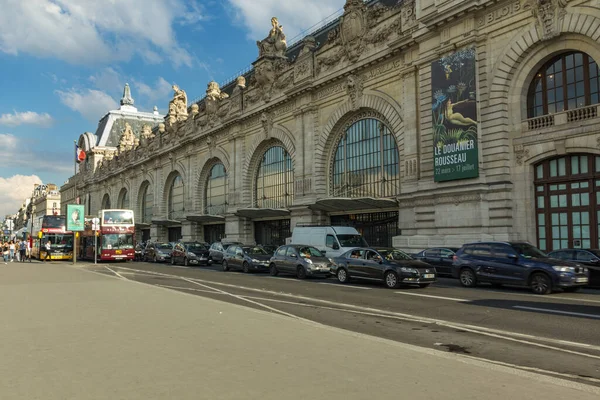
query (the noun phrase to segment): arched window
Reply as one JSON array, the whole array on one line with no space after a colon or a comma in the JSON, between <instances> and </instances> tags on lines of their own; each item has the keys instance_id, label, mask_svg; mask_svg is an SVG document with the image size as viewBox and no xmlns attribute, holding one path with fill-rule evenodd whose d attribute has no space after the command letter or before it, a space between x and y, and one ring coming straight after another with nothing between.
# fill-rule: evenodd
<instances>
[{"instance_id":1,"label":"arched window","mask_svg":"<svg viewBox=\"0 0 600 400\"><path fill-rule=\"evenodd\" d=\"M275 146L268 149L264 154L258 170L256 181L256 192L255 190L256 206L259 208L285 208L292 204L293 194L293 168L291 156L282 146Z\"/></svg>"},{"instance_id":2,"label":"arched window","mask_svg":"<svg viewBox=\"0 0 600 400\"><path fill-rule=\"evenodd\" d=\"M225 168L221 162L212 167L206 182L205 197L205 208L204 213L211 215L221 215L226 212L227 200L227 176Z\"/></svg>"},{"instance_id":3,"label":"arched window","mask_svg":"<svg viewBox=\"0 0 600 400\"><path fill-rule=\"evenodd\" d=\"M547 160L535 166L535 178L536 214L538 245L540 249L547 251L569 248L600 248L600 157L589 154L579 154Z\"/></svg>"},{"instance_id":4,"label":"arched window","mask_svg":"<svg viewBox=\"0 0 600 400\"><path fill-rule=\"evenodd\" d=\"M332 174L332 181L331 194L336 197L390 197L400 193L399 165L399 152L394 136L384 123L376 119L363 119L350 126L344 133L338 145L335 153Z\"/></svg>"},{"instance_id":5,"label":"arched window","mask_svg":"<svg viewBox=\"0 0 600 400\"><path fill-rule=\"evenodd\" d=\"M169 219L175 219L183 217L184 205L184 183L182 177L179 175L177 175L172 182L169 192L168 201L168 213Z\"/></svg>"},{"instance_id":6,"label":"arched window","mask_svg":"<svg viewBox=\"0 0 600 400\"><path fill-rule=\"evenodd\" d=\"M122 209L129 209L130 204L128 190L124 188L120 192L119 196L118 207Z\"/></svg>"},{"instance_id":7,"label":"arched window","mask_svg":"<svg viewBox=\"0 0 600 400\"><path fill-rule=\"evenodd\" d=\"M139 198L140 200L140 205L141 205L140 209L142 216L142 223L149 224L151 223L153 215L153 203L154 201L152 188L147 181L142 187L141 194Z\"/></svg>"},{"instance_id":8,"label":"arched window","mask_svg":"<svg viewBox=\"0 0 600 400\"><path fill-rule=\"evenodd\" d=\"M578 52L571 52L562 54L550 60L536 74L530 86L528 94L528 118L532 118L587 106L600 103L599 94L600 72L596 63L591 57L584 53Z\"/></svg>"},{"instance_id":9,"label":"arched window","mask_svg":"<svg viewBox=\"0 0 600 400\"><path fill-rule=\"evenodd\" d=\"M111 207L111 203L109 194L105 194L103 197L102 201L102 205L101 209L110 209Z\"/></svg>"}]
</instances>

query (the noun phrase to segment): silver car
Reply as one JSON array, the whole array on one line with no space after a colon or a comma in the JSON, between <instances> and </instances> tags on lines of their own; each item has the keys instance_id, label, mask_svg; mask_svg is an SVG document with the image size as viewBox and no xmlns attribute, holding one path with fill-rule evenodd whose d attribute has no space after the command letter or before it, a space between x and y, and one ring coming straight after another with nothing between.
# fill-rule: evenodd
<instances>
[{"instance_id":1,"label":"silver car","mask_svg":"<svg viewBox=\"0 0 600 400\"><path fill-rule=\"evenodd\" d=\"M319 250L313 246L301 245L286 245L278 248L271 259L269 267L271 276L276 276L281 272L296 275L297 278L302 279L309 277L319 276L328 278L331 274L332 261L328 258Z\"/></svg>"}]
</instances>

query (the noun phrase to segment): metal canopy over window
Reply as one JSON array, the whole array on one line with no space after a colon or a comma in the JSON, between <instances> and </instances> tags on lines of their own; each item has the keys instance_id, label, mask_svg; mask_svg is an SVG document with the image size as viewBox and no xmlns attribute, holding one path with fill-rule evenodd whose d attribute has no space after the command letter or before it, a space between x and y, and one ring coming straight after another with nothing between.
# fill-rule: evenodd
<instances>
[{"instance_id":1,"label":"metal canopy over window","mask_svg":"<svg viewBox=\"0 0 600 400\"><path fill-rule=\"evenodd\" d=\"M184 210L184 183L182 177L178 174L173 180L169 191L168 202L168 216L169 220L175 220L179 218L182 218Z\"/></svg>"},{"instance_id":2,"label":"metal canopy over window","mask_svg":"<svg viewBox=\"0 0 600 400\"><path fill-rule=\"evenodd\" d=\"M547 160L535 166L535 197L538 246L541 250L548 251L557 250L565 248L600 248L600 157L589 154L579 154Z\"/></svg>"},{"instance_id":3,"label":"metal canopy over window","mask_svg":"<svg viewBox=\"0 0 600 400\"><path fill-rule=\"evenodd\" d=\"M225 214L227 207L227 174L224 166L221 162L213 166L207 179L204 200L205 207L204 212L208 215L221 215Z\"/></svg>"},{"instance_id":4,"label":"metal canopy over window","mask_svg":"<svg viewBox=\"0 0 600 400\"><path fill-rule=\"evenodd\" d=\"M369 198L332 198L317 200L314 205L309 207L315 210L319 210L329 212L336 212L353 211L382 209L391 208L395 208L399 205L395 199L377 198L367 197Z\"/></svg>"},{"instance_id":5,"label":"metal canopy over window","mask_svg":"<svg viewBox=\"0 0 600 400\"><path fill-rule=\"evenodd\" d=\"M399 152L394 136L384 123L374 118L369 118L358 121L350 126L344 133L338 144L334 157L331 181L331 188L330 192L333 197L344 197L357 198L368 197L377 198L394 196L400 194L399 161Z\"/></svg>"},{"instance_id":6,"label":"metal canopy over window","mask_svg":"<svg viewBox=\"0 0 600 400\"><path fill-rule=\"evenodd\" d=\"M275 146L268 149L263 156L258 170L255 187L255 206L259 208L285 209L292 204L294 192L293 180L294 178L292 160L290 155L282 146Z\"/></svg>"},{"instance_id":7,"label":"metal canopy over window","mask_svg":"<svg viewBox=\"0 0 600 400\"><path fill-rule=\"evenodd\" d=\"M585 53L576 52L562 54L552 59L541 68L535 76L530 86L528 94L528 118L532 118L579 108L599 103L600 81L600 71L595 61Z\"/></svg>"}]
</instances>

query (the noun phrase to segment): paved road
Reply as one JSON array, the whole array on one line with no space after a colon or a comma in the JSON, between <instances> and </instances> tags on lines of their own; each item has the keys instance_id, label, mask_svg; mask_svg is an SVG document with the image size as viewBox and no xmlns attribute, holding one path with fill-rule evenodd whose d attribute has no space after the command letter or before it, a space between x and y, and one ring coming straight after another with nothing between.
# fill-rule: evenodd
<instances>
[{"instance_id":1,"label":"paved road","mask_svg":"<svg viewBox=\"0 0 600 400\"><path fill-rule=\"evenodd\" d=\"M246 289L252 296L236 295L230 286L207 284L200 279L183 278L187 274L198 274L211 279L244 279L258 287L275 282L296 287L302 292L311 285L321 286L343 299L343 293L361 290L365 294L379 288L359 289L331 287L314 282L291 283L286 280L138 264L74 267L58 263L45 264L31 263L0 267L0 355L0 398L5 399L237 399L361 399L368 398L389 399L403 397L414 399L528 399L540 397L547 399L575 398L579 400L598 399L600 388L480 361L467 355L438 351L315 323L297 316L300 309L314 309L309 314L323 313L323 318L344 312L336 309L315 308L299 298L282 304L284 296L272 296L270 303L259 298L271 295ZM391 318L376 316L382 325L390 324ZM170 277L147 272L155 269L166 271ZM112 276L99 274L100 268ZM154 285L136 283L138 279ZM146 268L145 272L131 271L135 269ZM178 287L174 290L156 286Z\"/></svg>"},{"instance_id":2,"label":"paved road","mask_svg":"<svg viewBox=\"0 0 600 400\"><path fill-rule=\"evenodd\" d=\"M558 293L548 296L537 296L524 289L512 288L494 289L487 287L469 289L461 287L456 280L442 279L437 284L425 289L406 288L390 290L376 284L362 284L340 285L333 279L298 280L292 277L271 277L265 274L245 274L234 272L222 272L219 267L184 268L161 264L142 263L110 264L110 270L103 266L95 267L97 271L111 275L118 274L127 279L148 283L250 307L280 312L333 326L392 340L440 350L449 351L551 373L577 380L600 384L600 337L597 333L600 326L600 291L586 290L580 293Z\"/></svg>"}]
</instances>

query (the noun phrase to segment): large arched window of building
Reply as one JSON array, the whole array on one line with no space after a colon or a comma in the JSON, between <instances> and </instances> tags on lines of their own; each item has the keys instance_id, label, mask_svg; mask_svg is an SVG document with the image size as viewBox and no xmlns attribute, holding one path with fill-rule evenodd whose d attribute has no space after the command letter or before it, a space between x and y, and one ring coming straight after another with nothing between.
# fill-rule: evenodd
<instances>
[{"instance_id":1,"label":"large arched window of building","mask_svg":"<svg viewBox=\"0 0 600 400\"><path fill-rule=\"evenodd\" d=\"M168 202L168 215L169 219L178 219L183 216L184 206L184 183L182 177L178 173L174 178L169 189Z\"/></svg>"},{"instance_id":2,"label":"large arched window of building","mask_svg":"<svg viewBox=\"0 0 600 400\"><path fill-rule=\"evenodd\" d=\"M129 209L130 205L129 196L128 190L126 188L122 188L119 194L118 203L118 208L123 209Z\"/></svg>"},{"instance_id":3,"label":"large arched window of building","mask_svg":"<svg viewBox=\"0 0 600 400\"><path fill-rule=\"evenodd\" d=\"M291 156L282 146L273 146L266 151L263 156L258 171L256 181L255 191L256 205L259 208L285 208L292 204L293 194L293 168Z\"/></svg>"},{"instance_id":4,"label":"large arched window of building","mask_svg":"<svg viewBox=\"0 0 600 400\"><path fill-rule=\"evenodd\" d=\"M535 178L536 214L538 245L542 250L548 251L566 248L600 248L600 157L589 154L577 154L547 160L535 166Z\"/></svg>"},{"instance_id":5,"label":"large arched window of building","mask_svg":"<svg viewBox=\"0 0 600 400\"><path fill-rule=\"evenodd\" d=\"M585 53L577 52L570 52L561 54L545 63L536 74L529 88L527 103L528 107L527 114L529 118L571 110L599 103L600 72L595 60Z\"/></svg>"},{"instance_id":6,"label":"large arched window of building","mask_svg":"<svg viewBox=\"0 0 600 400\"><path fill-rule=\"evenodd\" d=\"M146 224L150 224L153 216L154 196L150 183L146 181L142 184L140 192L139 203L140 201L141 222Z\"/></svg>"},{"instance_id":7,"label":"large arched window of building","mask_svg":"<svg viewBox=\"0 0 600 400\"><path fill-rule=\"evenodd\" d=\"M204 214L215 215L222 215L226 212L227 202L227 174L224 165L219 162L212 167L206 181L204 202L205 206Z\"/></svg>"},{"instance_id":8,"label":"large arched window of building","mask_svg":"<svg viewBox=\"0 0 600 400\"><path fill-rule=\"evenodd\" d=\"M331 182L331 195L338 197L390 197L400 193L399 161L398 148L393 134L384 123L376 119L363 119L353 124L345 130L338 144L334 157Z\"/></svg>"},{"instance_id":9,"label":"large arched window of building","mask_svg":"<svg viewBox=\"0 0 600 400\"><path fill-rule=\"evenodd\" d=\"M101 209L110 209L111 207L111 203L109 194L108 193L103 196L103 197L101 205Z\"/></svg>"}]
</instances>

